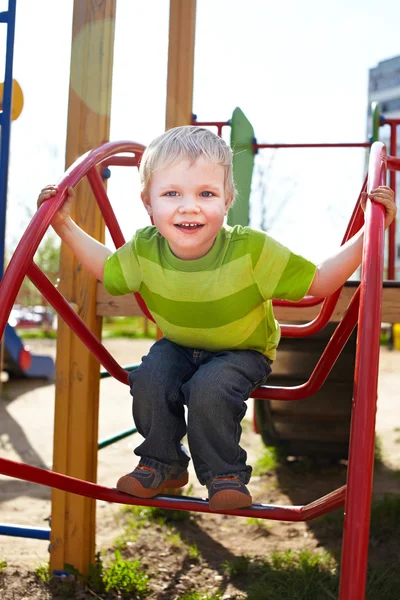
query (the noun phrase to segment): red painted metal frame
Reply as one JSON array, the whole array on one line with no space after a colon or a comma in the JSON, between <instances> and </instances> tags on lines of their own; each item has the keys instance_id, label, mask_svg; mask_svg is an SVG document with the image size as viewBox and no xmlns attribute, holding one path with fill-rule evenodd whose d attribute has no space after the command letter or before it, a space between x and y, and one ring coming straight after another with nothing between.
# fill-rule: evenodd
<instances>
[{"instance_id":1,"label":"red painted metal frame","mask_svg":"<svg viewBox=\"0 0 400 600\"><path fill-rule=\"evenodd\" d=\"M280 149L287 148L285 149L298 148L354 148L358 147L363 148L371 148L371 142L362 142L358 143L292 143L273 143L269 144L265 143L254 143L253 147L255 151L261 149Z\"/></svg>"},{"instance_id":2,"label":"red painted metal frame","mask_svg":"<svg viewBox=\"0 0 400 600\"><path fill-rule=\"evenodd\" d=\"M394 219L389 228L388 233L388 257L387 278L390 280L396 280L396 274L395 264L396 260L396 219ZM397 157L397 127L400 123L400 120L390 119L385 119L383 124L388 124L390 127L390 153L392 157ZM396 196L397 187L396 176L396 171L390 171L389 178L389 184Z\"/></svg>"},{"instance_id":3,"label":"red painted metal frame","mask_svg":"<svg viewBox=\"0 0 400 600\"><path fill-rule=\"evenodd\" d=\"M137 498L112 489L54 472L6 459L0 457L0 470L2 474L39 484L53 487L65 491L105 501L130 505L151 506L176 510L188 510L196 512L209 513L208 500L197 498L174 496L160 496L150 499ZM315 501L303 506L280 506L265 504L253 504L251 508L226 511L220 511L219 514L228 514L234 516L250 517L288 521L308 521L343 506L345 494L345 485Z\"/></svg>"},{"instance_id":4,"label":"red painted metal frame","mask_svg":"<svg viewBox=\"0 0 400 600\"><path fill-rule=\"evenodd\" d=\"M364 599L372 486L374 436L378 366L383 267L384 208L368 201L366 216L366 227L361 284L308 382L293 388L270 388L266 386L257 390L257 397L291 400L302 398L314 393L327 375L357 322L359 300L360 309L356 362L355 391L350 444L345 526L344 530L340 600L360 600ZM139 145L128 142L106 144L79 159L66 174L60 184L60 190L53 200L43 204L34 216L14 254L0 284L0 333L3 333L8 316L23 278L26 273L64 319L68 322L107 370L120 381L127 384L127 372L120 367L42 272L33 262L33 256L54 215L65 199L68 186L75 186L86 174L102 209L107 214L107 222L117 246L123 240L96 167L120 152L140 153L143 149ZM20 463L0 458L0 473L88 496L115 502L156 506L173 509L208 512L207 501L194 498L164 497L148 500L136 498L96 485ZM345 488L341 488L308 505L291 507L283 506L255 505L251 508L225 512L226 514L294 521L311 519L344 505ZM368 190L382 183L385 176L386 158L384 145L376 141L371 150ZM360 227L360 213L358 208L354 211L345 235L351 236ZM400 159L389 157L389 167L400 171Z\"/></svg>"},{"instance_id":5,"label":"red painted metal frame","mask_svg":"<svg viewBox=\"0 0 400 600\"><path fill-rule=\"evenodd\" d=\"M377 396L383 272L385 210L383 206L367 201L360 299L360 307L356 358L354 396L350 439L349 458L341 568L340 600L363 600L365 595L373 474L375 421ZM385 184L387 164L385 146L380 142L374 142L370 155L368 186L368 191Z\"/></svg>"},{"instance_id":6,"label":"red painted metal frame","mask_svg":"<svg viewBox=\"0 0 400 600\"><path fill-rule=\"evenodd\" d=\"M223 127L230 127L231 125L230 121L225 122L217 121L205 121L201 122L197 121L195 117L193 116L192 124L197 126L210 127L215 127L217 128L217 132L220 137L222 137L222 131Z\"/></svg>"}]
</instances>

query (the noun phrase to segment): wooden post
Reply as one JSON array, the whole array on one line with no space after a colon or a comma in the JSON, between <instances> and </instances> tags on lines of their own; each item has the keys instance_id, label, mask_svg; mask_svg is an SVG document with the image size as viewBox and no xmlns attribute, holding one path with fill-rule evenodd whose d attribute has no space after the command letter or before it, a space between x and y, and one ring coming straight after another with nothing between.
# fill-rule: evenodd
<instances>
[{"instance_id":1,"label":"wooden post","mask_svg":"<svg viewBox=\"0 0 400 600\"><path fill-rule=\"evenodd\" d=\"M192 124L193 98L194 60L196 11L196 0L170 0L169 48L168 53L168 68L166 114L166 130L178 126Z\"/></svg>"},{"instance_id":2,"label":"wooden post","mask_svg":"<svg viewBox=\"0 0 400 600\"><path fill-rule=\"evenodd\" d=\"M74 0L66 162L67 168L77 158L88 150L109 139L116 0L97 2L90 0ZM53 470L93 482L97 480L98 412L99 386L99 364L63 321L59 319L57 342L56 388ZM82 573L86 573L95 556L95 500L53 489L50 558L50 570L63 570L65 564L71 564ZM101 318L96 316L96 282L77 262L67 247L63 246L61 252L60 279L60 290L68 301L72 303L91 330L100 338L101 334ZM104 225L98 208L86 180L78 186L72 217L76 223L97 240L104 242Z\"/></svg>"},{"instance_id":3,"label":"wooden post","mask_svg":"<svg viewBox=\"0 0 400 600\"><path fill-rule=\"evenodd\" d=\"M192 124L193 103L194 60L195 40L196 5L196 0L170 0L169 44L168 55L168 66L166 112L166 130L183 125L188 125ZM156 339L161 339L163 335L161 331L157 326Z\"/></svg>"}]
</instances>

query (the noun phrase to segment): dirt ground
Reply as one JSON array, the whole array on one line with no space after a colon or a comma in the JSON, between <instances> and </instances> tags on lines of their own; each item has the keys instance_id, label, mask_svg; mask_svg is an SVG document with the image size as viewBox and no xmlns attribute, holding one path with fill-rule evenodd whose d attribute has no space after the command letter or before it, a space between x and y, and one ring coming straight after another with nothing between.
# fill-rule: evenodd
<instances>
[{"instance_id":1,"label":"dirt ground","mask_svg":"<svg viewBox=\"0 0 400 600\"><path fill-rule=\"evenodd\" d=\"M242 518L214 515L196 515L196 519L185 528L184 537L197 545L206 561L199 566L194 559L188 572L181 568L180 577L171 575L178 566L179 549L172 556L157 533L157 526L132 545L133 557L143 556L149 570L153 561L165 576L157 579L155 591L149 598L174 599L199 577L210 590L222 579L218 565L241 554L261 557L272 550L332 548L340 544L340 540L332 540L312 523L290 523L270 521L265 527L251 526ZM51 468L52 462L54 403L54 384L41 382L15 381L3 385L0 400L0 447L2 456L34 465ZM384 468L377 472L374 482L374 494L381 496L384 492L400 493L400 479L392 475L400 470L400 413L399 409L400 365L400 351L389 352L385 348L381 350L377 428L382 444ZM333 467L322 467L313 472L282 468L277 476L252 477L250 486L255 502L287 504L305 504L345 483L346 469L345 464ZM50 489L0 475L0 523L45 528L51 512ZM29 572L48 560L48 542L0 535L0 559L7 562L7 578L16 585L9 585L9 593L1 596L2 600L43 597L37 595L18 595L20 577L29 583ZM101 383L99 438L103 439L131 426L131 407L128 387L108 378ZM112 488L120 475L131 470L136 462L132 452L140 438L132 436L103 449L99 453L98 482ZM101 550L112 547L121 530L117 520L122 507L98 501L97 506L97 548ZM146 340L109 340L105 345L121 364L138 361L152 343ZM252 411L250 407L243 430L242 445L247 449L250 465L261 455L263 448L261 440L252 430ZM55 341L31 340L30 345L34 353L55 355ZM198 484L193 471L190 472L191 496L206 497L206 490ZM224 597L233 598L236 591L227 586Z\"/></svg>"}]
</instances>

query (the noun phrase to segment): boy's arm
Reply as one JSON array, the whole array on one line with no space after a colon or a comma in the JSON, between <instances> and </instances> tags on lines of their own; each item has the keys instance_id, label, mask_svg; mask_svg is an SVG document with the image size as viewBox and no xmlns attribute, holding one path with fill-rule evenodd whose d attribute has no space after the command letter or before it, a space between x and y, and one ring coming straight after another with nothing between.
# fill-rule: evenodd
<instances>
[{"instance_id":1,"label":"boy's arm","mask_svg":"<svg viewBox=\"0 0 400 600\"><path fill-rule=\"evenodd\" d=\"M325 297L330 295L343 285L354 272L361 263L363 245L364 227L358 233L349 240L333 255L318 265L316 273L307 294L318 297Z\"/></svg>"},{"instance_id":2,"label":"boy's arm","mask_svg":"<svg viewBox=\"0 0 400 600\"><path fill-rule=\"evenodd\" d=\"M68 245L79 262L95 277L99 280L103 281L104 266L107 258L111 253L109 249L84 232L70 217L71 207L75 194L71 186L67 191L68 193L67 198L60 210L57 212L52 221L52 227L62 240ZM37 202L38 207L44 202L55 196L58 190L57 186L53 185L49 185L42 189Z\"/></svg>"},{"instance_id":3,"label":"boy's arm","mask_svg":"<svg viewBox=\"0 0 400 600\"><path fill-rule=\"evenodd\" d=\"M312 283L307 294L319 297L325 297L331 294L341 287L354 272L361 263L362 255L364 231L364 226L360 231L343 245L339 249L336 253L321 263L318 267ZM361 206L365 211L367 197L381 204L385 207L386 214L385 221L385 228L387 228L393 220L396 214L396 205L393 191L388 186L380 186L376 190L372 190L368 195L365 194L362 198Z\"/></svg>"},{"instance_id":4,"label":"boy's arm","mask_svg":"<svg viewBox=\"0 0 400 600\"><path fill-rule=\"evenodd\" d=\"M53 225L54 229L59 236L69 247L79 262L95 277L99 280L103 282L104 270L104 266L107 258L112 252L105 246L90 236L85 232L68 216L60 225Z\"/></svg>"}]
</instances>

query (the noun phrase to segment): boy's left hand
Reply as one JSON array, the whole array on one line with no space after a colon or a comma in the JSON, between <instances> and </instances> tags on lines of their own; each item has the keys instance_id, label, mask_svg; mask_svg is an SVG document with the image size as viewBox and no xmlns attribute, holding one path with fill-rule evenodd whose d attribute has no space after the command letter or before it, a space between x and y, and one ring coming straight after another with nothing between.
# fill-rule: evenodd
<instances>
[{"instance_id":1,"label":"boy's left hand","mask_svg":"<svg viewBox=\"0 0 400 600\"><path fill-rule=\"evenodd\" d=\"M385 229L391 224L396 215L397 210L394 193L390 187L386 186L380 186L372 191L368 194L364 191L361 196L361 207L365 213L366 207L366 202L368 198L381 204L385 207L386 214L385 217Z\"/></svg>"}]
</instances>

